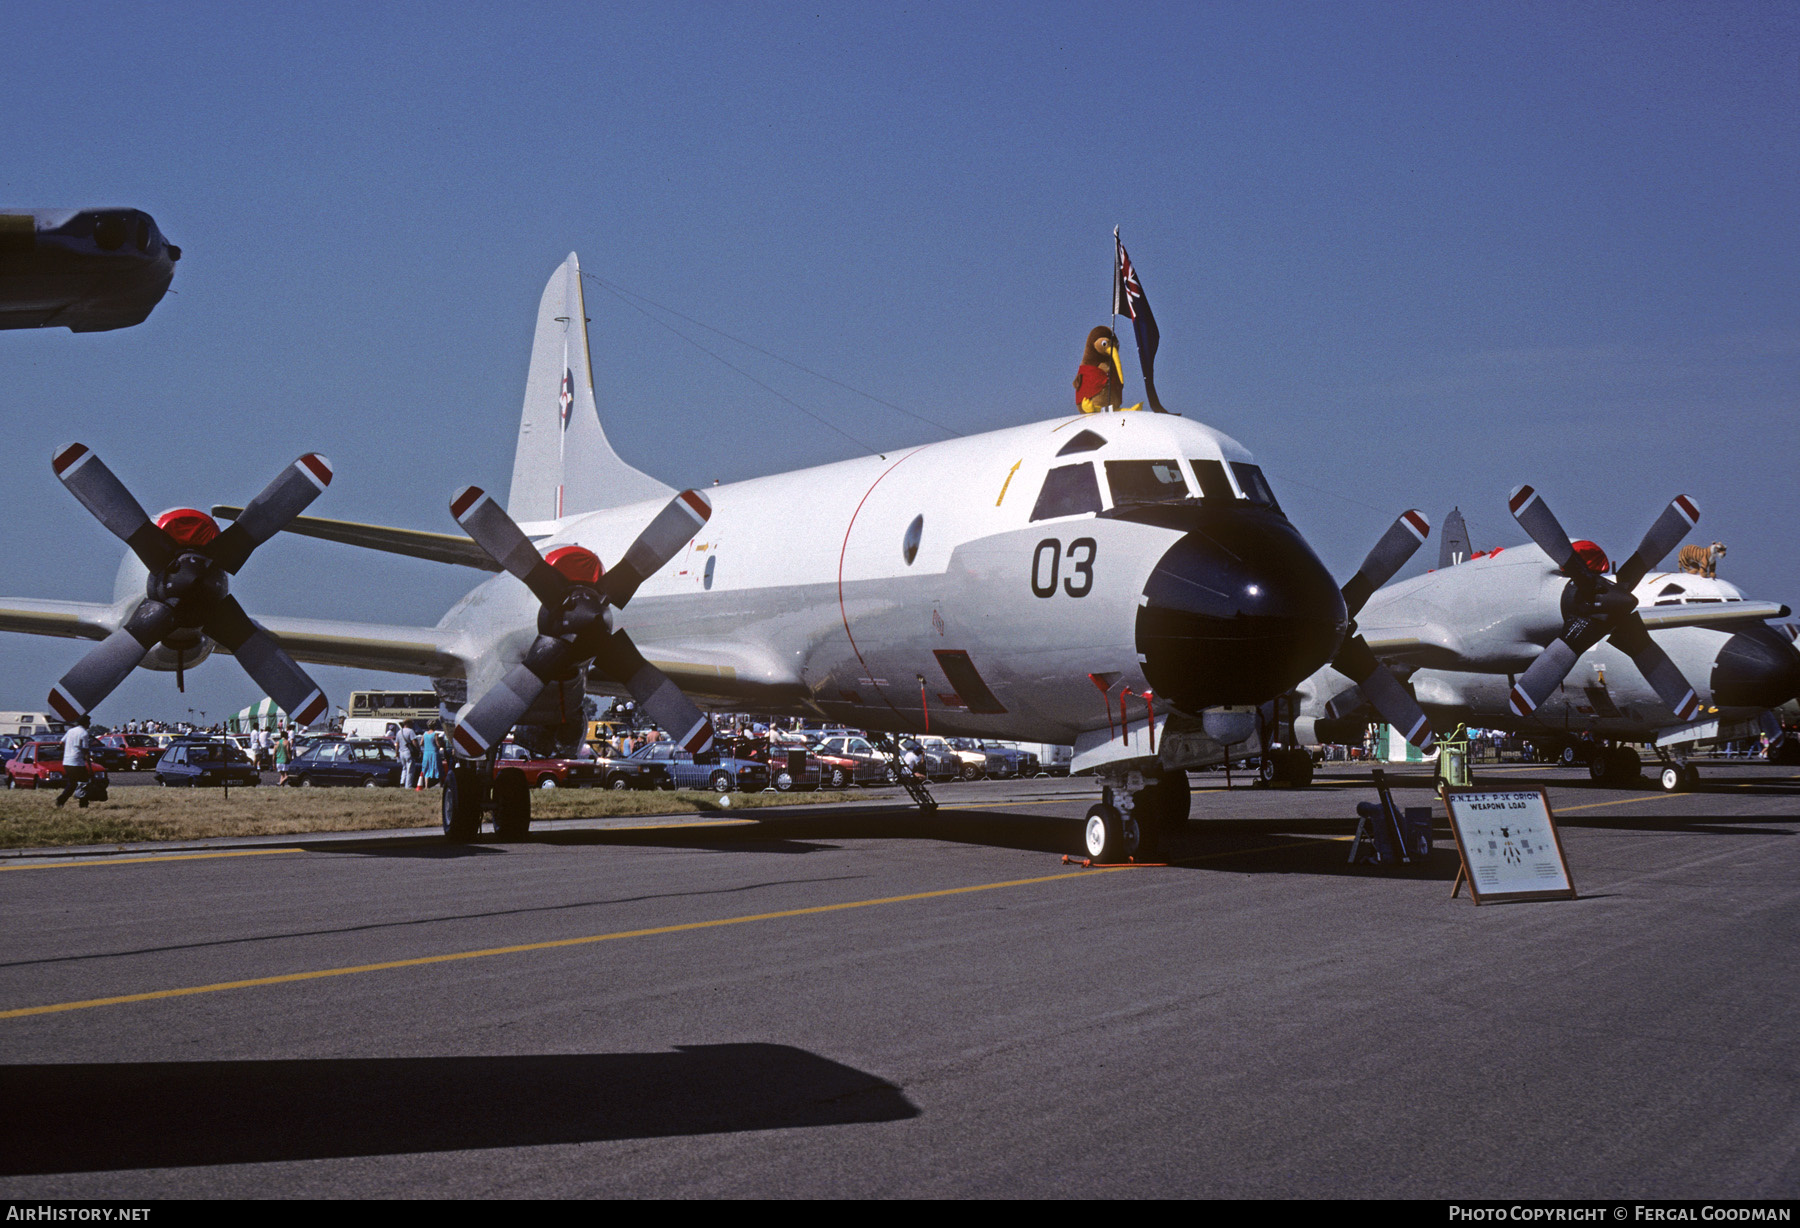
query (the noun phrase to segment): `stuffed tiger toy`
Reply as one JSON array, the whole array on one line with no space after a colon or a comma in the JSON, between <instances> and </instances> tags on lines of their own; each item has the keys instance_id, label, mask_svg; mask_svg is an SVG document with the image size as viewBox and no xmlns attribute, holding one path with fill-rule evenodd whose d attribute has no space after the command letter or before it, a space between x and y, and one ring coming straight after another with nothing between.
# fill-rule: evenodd
<instances>
[{"instance_id":1,"label":"stuffed tiger toy","mask_svg":"<svg viewBox=\"0 0 1800 1228\"><path fill-rule=\"evenodd\" d=\"M1725 556L1727 549L1723 543L1715 541L1709 548L1691 544L1682 546L1678 555L1678 565L1683 572L1711 579L1716 577L1717 562Z\"/></svg>"}]
</instances>

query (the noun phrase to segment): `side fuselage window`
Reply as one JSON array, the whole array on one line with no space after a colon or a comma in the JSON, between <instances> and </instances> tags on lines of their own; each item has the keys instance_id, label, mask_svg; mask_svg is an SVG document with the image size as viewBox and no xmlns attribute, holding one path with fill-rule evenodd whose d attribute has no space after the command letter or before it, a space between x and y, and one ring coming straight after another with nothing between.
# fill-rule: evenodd
<instances>
[{"instance_id":1,"label":"side fuselage window","mask_svg":"<svg viewBox=\"0 0 1800 1228\"><path fill-rule=\"evenodd\" d=\"M1050 469L1030 517L1032 522L1058 517L1099 512L1102 507L1097 480L1091 463L1082 463Z\"/></svg>"},{"instance_id":2,"label":"side fuselage window","mask_svg":"<svg viewBox=\"0 0 1800 1228\"><path fill-rule=\"evenodd\" d=\"M1140 460L1106 461L1105 466L1114 504L1172 502L1186 499L1190 493L1177 460Z\"/></svg>"}]
</instances>

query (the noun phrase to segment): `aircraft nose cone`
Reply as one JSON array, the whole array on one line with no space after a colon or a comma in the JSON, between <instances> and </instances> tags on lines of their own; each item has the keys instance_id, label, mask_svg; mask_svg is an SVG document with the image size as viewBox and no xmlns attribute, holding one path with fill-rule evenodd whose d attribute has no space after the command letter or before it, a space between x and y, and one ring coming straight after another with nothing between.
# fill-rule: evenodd
<instances>
[{"instance_id":1,"label":"aircraft nose cone","mask_svg":"<svg viewBox=\"0 0 1800 1228\"><path fill-rule=\"evenodd\" d=\"M1760 625L1731 636L1718 652L1712 672L1711 683L1714 705L1724 707L1774 708L1800 694L1800 651L1772 629Z\"/></svg>"},{"instance_id":2,"label":"aircraft nose cone","mask_svg":"<svg viewBox=\"0 0 1800 1228\"><path fill-rule=\"evenodd\" d=\"M1217 705L1262 703L1290 689L1334 657L1349 623L1340 589L1300 534L1284 519L1257 509L1205 510L1158 563L1147 582L1135 629L1146 678L1156 695L1191 713Z\"/></svg>"}]
</instances>

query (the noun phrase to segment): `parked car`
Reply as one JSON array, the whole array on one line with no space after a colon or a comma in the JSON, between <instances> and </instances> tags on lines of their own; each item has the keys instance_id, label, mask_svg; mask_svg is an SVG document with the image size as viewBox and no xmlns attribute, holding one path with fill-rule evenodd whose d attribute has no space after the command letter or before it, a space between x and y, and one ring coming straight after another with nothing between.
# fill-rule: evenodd
<instances>
[{"instance_id":1,"label":"parked car","mask_svg":"<svg viewBox=\"0 0 1800 1228\"><path fill-rule=\"evenodd\" d=\"M988 757L981 749L978 740L967 738L951 738L944 741L962 762L961 780L971 781L983 778L988 774Z\"/></svg>"},{"instance_id":2,"label":"parked car","mask_svg":"<svg viewBox=\"0 0 1800 1228\"><path fill-rule=\"evenodd\" d=\"M878 750L865 738L852 735L839 735L821 739L816 745L817 753L849 760L856 765L853 779L859 784L892 783L898 779L898 772L890 758Z\"/></svg>"},{"instance_id":3,"label":"parked car","mask_svg":"<svg viewBox=\"0 0 1800 1228\"><path fill-rule=\"evenodd\" d=\"M600 767L603 787L614 791L671 789L675 787L667 765L661 762L640 761L620 753L617 747L609 743L593 744L598 757L593 761Z\"/></svg>"},{"instance_id":4,"label":"parked car","mask_svg":"<svg viewBox=\"0 0 1800 1228\"><path fill-rule=\"evenodd\" d=\"M779 791L816 789L831 778L834 770L842 773L846 782L855 765L847 761L834 761L829 765L810 750L806 742L792 743L753 741L738 748L739 756L762 763L769 769L771 785Z\"/></svg>"},{"instance_id":5,"label":"parked car","mask_svg":"<svg viewBox=\"0 0 1800 1228\"><path fill-rule=\"evenodd\" d=\"M956 738L949 741L959 751L981 753L985 759L985 774L991 778L1008 779L1023 776L1035 776L1039 770L1039 762L1036 754L989 739Z\"/></svg>"},{"instance_id":6,"label":"parked car","mask_svg":"<svg viewBox=\"0 0 1800 1228\"><path fill-rule=\"evenodd\" d=\"M41 787L61 789L65 779L62 765L63 745L60 741L39 741L27 741L5 765L8 789L31 789ZM91 764L89 800L105 800L108 778L104 766Z\"/></svg>"},{"instance_id":7,"label":"parked car","mask_svg":"<svg viewBox=\"0 0 1800 1228\"><path fill-rule=\"evenodd\" d=\"M260 785L260 774L244 753L228 740L214 738L184 738L171 743L163 752L155 766L155 780L162 786L193 786L206 787L228 785L251 787Z\"/></svg>"},{"instance_id":8,"label":"parked car","mask_svg":"<svg viewBox=\"0 0 1800 1228\"><path fill-rule=\"evenodd\" d=\"M703 754L699 760L691 753L666 740L648 744L634 752L630 759L645 764L660 764L667 769L676 788L708 790L722 792L733 790L760 791L769 784L769 770L767 765L720 752Z\"/></svg>"},{"instance_id":9,"label":"parked car","mask_svg":"<svg viewBox=\"0 0 1800 1228\"><path fill-rule=\"evenodd\" d=\"M287 784L300 787L355 786L370 787L397 787L400 781L401 765L394 746L383 740L323 737L314 741L289 765Z\"/></svg>"},{"instance_id":10,"label":"parked car","mask_svg":"<svg viewBox=\"0 0 1800 1228\"><path fill-rule=\"evenodd\" d=\"M530 787L542 789L600 787L606 775L599 761L544 757L537 756L523 745L509 741L500 747L495 759L494 772L496 779L508 772L522 773Z\"/></svg>"},{"instance_id":11,"label":"parked car","mask_svg":"<svg viewBox=\"0 0 1800 1228\"><path fill-rule=\"evenodd\" d=\"M928 780L942 780L957 779L963 775L964 763L963 757L941 737L925 736L915 739L905 739L902 743L903 750L910 746L917 747L922 757L922 769ZM985 768L985 756L982 756L982 767Z\"/></svg>"},{"instance_id":12,"label":"parked car","mask_svg":"<svg viewBox=\"0 0 1800 1228\"><path fill-rule=\"evenodd\" d=\"M127 771L154 770L164 750L153 736L142 734L121 734L113 733L95 739L96 755L110 770Z\"/></svg>"}]
</instances>

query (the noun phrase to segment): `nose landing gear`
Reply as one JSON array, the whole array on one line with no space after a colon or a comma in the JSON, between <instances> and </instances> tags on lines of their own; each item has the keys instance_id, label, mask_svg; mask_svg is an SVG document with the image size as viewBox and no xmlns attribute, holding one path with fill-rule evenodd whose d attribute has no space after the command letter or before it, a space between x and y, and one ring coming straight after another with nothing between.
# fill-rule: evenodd
<instances>
[{"instance_id":1,"label":"nose landing gear","mask_svg":"<svg viewBox=\"0 0 1800 1228\"><path fill-rule=\"evenodd\" d=\"M1185 771L1165 768L1161 777L1148 777L1136 770L1120 777L1107 777L1101 802L1088 809L1082 831L1082 851L1090 862L1105 864L1131 860L1146 861L1159 855L1167 840L1187 825L1191 802L1191 789Z\"/></svg>"}]
</instances>

